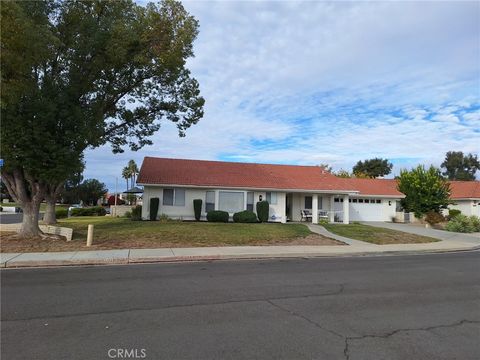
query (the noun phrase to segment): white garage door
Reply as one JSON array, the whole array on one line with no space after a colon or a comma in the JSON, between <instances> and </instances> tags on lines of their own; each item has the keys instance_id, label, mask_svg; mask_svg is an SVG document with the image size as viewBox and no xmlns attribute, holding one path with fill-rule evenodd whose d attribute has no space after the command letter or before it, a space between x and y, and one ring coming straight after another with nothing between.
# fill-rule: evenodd
<instances>
[{"instance_id":1,"label":"white garage door","mask_svg":"<svg viewBox=\"0 0 480 360\"><path fill-rule=\"evenodd\" d=\"M350 198L351 202L349 204L349 209L350 221L387 221L390 219L387 219L384 210L384 204L382 200L373 198ZM338 211L343 211L343 205L340 199L335 202L335 209Z\"/></svg>"}]
</instances>

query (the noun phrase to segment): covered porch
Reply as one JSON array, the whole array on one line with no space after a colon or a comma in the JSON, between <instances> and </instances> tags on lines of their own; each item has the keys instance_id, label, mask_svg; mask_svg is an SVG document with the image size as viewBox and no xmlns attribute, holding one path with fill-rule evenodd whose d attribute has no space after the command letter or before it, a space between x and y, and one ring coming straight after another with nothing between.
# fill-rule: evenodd
<instances>
[{"instance_id":1,"label":"covered porch","mask_svg":"<svg viewBox=\"0 0 480 360\"><path fill-rule=\"evenodd\" d=\"M288 220L293 221L304 221L316 224L321 220L326 220L332 223L337 222L348 224L350 220L349 207L350 197L351 193L330 193L320 192L316 193L298 192L286 193L286 215Z\"/></svg>"}]
</instances>

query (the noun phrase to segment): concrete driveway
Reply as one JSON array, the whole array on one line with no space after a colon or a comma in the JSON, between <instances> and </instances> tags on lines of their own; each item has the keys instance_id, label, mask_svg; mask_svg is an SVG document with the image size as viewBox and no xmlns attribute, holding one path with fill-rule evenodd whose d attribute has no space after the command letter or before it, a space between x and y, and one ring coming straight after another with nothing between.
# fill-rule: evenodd
<instances>
[{"instance_id":1,"label":"concrete driveway","mask_svg":"<svg viewBox=\"0 0 480 360\"><path fill-rule=\"evenodd\" d=\"M431 237L443 240L443 241L454 242L471 243L480 246L480 233L472 233L468 234L451 232L429 228L416 224L395 223L379 222L361 222L367 225L391 229L408 233Z\"/></svg>"}]
</instances>

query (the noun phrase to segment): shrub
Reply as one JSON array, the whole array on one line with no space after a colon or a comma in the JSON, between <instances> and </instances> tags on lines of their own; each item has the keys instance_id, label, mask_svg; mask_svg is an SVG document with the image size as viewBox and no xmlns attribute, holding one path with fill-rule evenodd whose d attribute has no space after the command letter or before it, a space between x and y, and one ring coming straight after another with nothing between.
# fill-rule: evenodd
<instances>
[{"instance_id":1,"label":"shrub","mask_svg":"<svg viewBox=\"0 0 480 360\"><path fill-rule=\"evenodd\" d=\"M125 211L124 217L129 218L131 218L131 213L132 212L128 211L126 213Z\"/></svg>"},{"instance_id":2,"label":"shrub","mask_svg":"<svg viewBox=\"0 0 480 360\"><path fill-rule=\"evenodd\" d=\"M257 214L259 222L266 222L268 221L269 213L269 205L268 201L260 201L256 203L256 206Z\"/></svg>"},{"instance_id":3,"label":"shrub","mask_svg":"<svg viewBox=\"0 0 480 360\"><path fill-rule=\"evenodd\" d=\"M155 221L157 218L159 206L159 198L151 198L150 201L150 212L149 216L151 221Z\"/></svg>"},{"instance_id":4,"label":"shrub","mask_svg":"<svg viewBox=\"0 0 480 360\"><path fill-rule=\"evenodd\" d=\"M472 215L468 218L473 232L480 232L480 217Z\"/></svg>"},{"instance_id":5,"label":"shrub","mask_svg":"<svg viewBox=\"0 0 480 360\"><path fill-rule=\"evenodd\" d=\"M239 212L238 212L233 215L233 221L237 223L255 223L257 222L257 218L256 214L253 211L247 210Z\"/></svg>"},{"instance_id":6,"label":"shrub","mask_svg":"<svg viewBox=\"0 0 480 360\"><path fill-rule=\"evenodd\" d=\"M448 231L465 233L469 233L473 232L480 231L480 218L473 216L468 217L462 214L456 216L452 219L446 224L445 229Z\"/></svg>"},{"instance_id":7,"label":"shrub","mask_svg":"<svg viewBox=\"0 0 480 360\"><path fill-rule=\"evenodd\" d=\"M99 206L95 206L97 207L80 208L76 208L72 209L71 214L71 216L104 216L106 215L106 211L103 207Z\"/></svg>"},{"instance_id":8,"label":"shrub","mask_svg":"<svg viewBox=\"0 0 480 360\"><path fill-rule=\"evenodd\" d=\"M227 223L229 220L229 213L225 211L213 210L215 211L209 211L207 214L207 221L212 222L222 222Z\"/></svg>"},{"instance_id":9,"label":"shrub","mask_svg":"<svg viewBox=\"0 0 480 360\"><path fill-rule=\"evenodd\" d=\"M131 212L131 220L136 221L142 220L142 206L140 205L138 205L134 207Z\"/></svg>"},{"instance_id":10,"label":"shrub","mask_svg":"<svg viewBox=\"0 0 480 360\"><path fill-rule=\"evenodd\" d=\"M457 216L461 214L461 211L457 209L449 209L449 219L452 219Z\"/></svg>"},{"instance_id":11,"label":"shrub","mask_svg":"<svg viewBox=\"0 0 480 360\"><path fill-rule=\"evenodd\" d=\"M428 211L425 217L425 221L431 225L437 224L442 222L446 220L445 219L443 215L438 212L431 210L432 211Z\"/></svg>"},{"instance_id":12,"label":"shrub","mask_svg":"<svg viewBox=\"0 0 480 360\"><path fill-rule=\"evenodd\" d=\"M162 213L162 215L161 213L158 219L161 223L164 223L174 221L166 214Z\"/></svg>"},{"instance_id":13,"label":"shrub","mask_svg":"<svg viewBox=\"0 0 480 360\"><path fill-rule=\"evenodd\" d=\"M325 225L329 224L329 220L325 219L320 219L318 223L320 225Z\"/></svg>"},{"instance_id":14,"label":"shrub","mask_svg":"<svg viewBox=\"0 0 480 360\"><path fill-rule=\"evenodd\" d=\"M202 201L202 199L194 199L193 202L194 209L194 213L196 221L199 221L201 217Z\"/></svg>"},{"instance_id":15,"label":"shrub","mask_svg":"<svg viewBox=\"0 0 480 360\"><path fill-rule=\"evenodd\" d=\"M68 216L68 209L66 208L58 208L56 209L55 210L56 218L59 219L63 218L67 218Z\"/></svg>"}]
</instances>

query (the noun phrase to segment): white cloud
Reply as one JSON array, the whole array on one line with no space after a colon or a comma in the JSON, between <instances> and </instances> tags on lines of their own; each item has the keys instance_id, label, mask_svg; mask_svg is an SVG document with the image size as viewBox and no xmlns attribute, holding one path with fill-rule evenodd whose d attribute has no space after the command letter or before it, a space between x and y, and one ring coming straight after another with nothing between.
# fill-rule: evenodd
<instances>
[{"instance_id":1,"label":"white cloud","mask_svg":"<svg viewBox=\"0 0 480 360\"><path fill-rule=\"evenodd\" d=\"M447 150L479 151L480 32L478 25L480 2L344 2L188 1L183 4L200 22L200 33L195 45L196 56L187 63L198 80L206 102L204 119L187 131L187 138L177 138L175 127L167 124L153 137L154 145L133 154L114 156L102 149L89 152L87 159L87 173L97 177L120 172L124 162L133 156L139 163L144 155L207 159L227 158L242 161L305 163L314 164L328 162L338 167L348 168L358 160L375 156L397 159L399 164L424 161L439 163Z\"/></svg>"}]
</instances>

